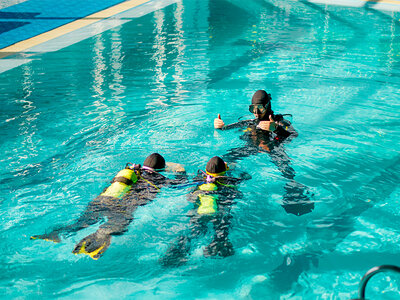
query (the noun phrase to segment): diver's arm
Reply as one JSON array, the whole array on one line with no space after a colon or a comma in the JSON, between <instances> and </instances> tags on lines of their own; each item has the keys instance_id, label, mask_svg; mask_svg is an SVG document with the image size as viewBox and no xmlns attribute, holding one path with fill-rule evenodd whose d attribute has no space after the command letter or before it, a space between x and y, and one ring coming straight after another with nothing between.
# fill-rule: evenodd
<instances>
[{"instance_id":1,"label":"diver's arm","mask_svg":"<svg viewBox=\"0 0 400 300\"><path fill-rule=\"evenodd\" d=\"M166 185L173 186L183 184L188 182L188 177L186 173L186 171L183 165L177 163L167 162L165 171L168 172L174 173L175 177L174 179L170 179L166 178Z\"/></svg>"},{"instance_id":2,"label":"diver's arm","mask_svg":"<svg viewBox=\"0 0 400 300\"><path fill-rule=\"evenodd\" d=\"M284 140L285 139L291 140L292 139L298 136L298 134L296 130L295 130L293 126L289 121L285 119L281 119L281 120L276 122L277 126L276 130L273 132L277 135L278 139ZM278 115L276 116L280 116L282 115ZM290 138L290 139L287 138L291 137Z\"/></svg>"},{"instance_id":3,"label":"diver's arm","mask_svg":"<svg viewBox=\"0 0 400 300\"><path fill-rule=\"evenodd\" d=\"M288 120L285 120L281 114L276 114L278 115L270 115L268 116L269 120L265 118L258 123L256 128L263 131L267 133L272 131L275 135L274 139L277 141L286 139L290 136L294 137L297 136L297 132L296 132L291 124Z\"/></svg>"},{"instance_id":4,"label":"diver's arm","mask_svg":"<svg viewBox=\"0 0 400 300\"><path fill-rule=\"evenodd\" d=\"M175 174L175 179L165 178L165 183L162 185L173 187L180 185L185 184L188 182L188 177L186 173L187 172L180 172Z\"/></svg>"},{"instance_id":5,"label":"diver's arm","mask_svg":"<svg viewBox=\"0 0 400 300\"><path fill-rule=\"evenodd\" d=\"M223 126L225 127L220 128L220 130L228 130L238 128L243 128L248 126L254 123L256 121L253 119L249 120L246 120L240 121L230 124Z\"/></svg>"},{"instance_id":6,"label":"diver's arm","mask_svg":"<svg viewBox=\"0 0 400 300\"><path fill-rule=\"evenodd\" d=\"M277 136L279 138L288 138L291 134L290 132L286 130L283 126L278 125L275 131L273 131Z\"/></svg>"},{"instance_id":7,"label":"diver's arm","mask_svg":"<svg viewBox=\"0 0 400 300\"><path fill-rule=\"evenodd\" d=\"M247 145L240 147L234 148L230 150L225 154L220 157L225 161L229 163L233 163L243 159L252 155L256 155L260 152L259 148L254 146L249 143Z\"/></svg>"},{"instance_id":8,"label":"diver's arm","mask_svg":"<svg viewBox=\"0 0 400 300\"><path fill-rule=\"evenodd\" d=\"M182 173L186 172L184 166L182 164L170 162L166 162L166 166L165 171L168 172L181 173Z\"/></svg>"},{"instance_id":9,"label":"diver's arm","mask_svg":"<svg viewBox=\"0 0 400 300\"><path fill-rule=\"evenodd\" d=\"M214 127L215 129L224 130L228 130L236 128L242 128L247 126L254 122L256 120L245 120L230 124L226 125L225 124L221 117L219 113L218 116L215 120L214 118Z\"/></svg>"},{"instance_id":10,"label":"diver's arm","mask_svg":"<svg viewBox=\"0 0 400 300\"><path fill-rule=\"evenodd\" d=\"M245 180L249 180L253 177L248 173L243 171L238 174L238 178L240 179L240 182Z\"/></svg>"}]
</instances>

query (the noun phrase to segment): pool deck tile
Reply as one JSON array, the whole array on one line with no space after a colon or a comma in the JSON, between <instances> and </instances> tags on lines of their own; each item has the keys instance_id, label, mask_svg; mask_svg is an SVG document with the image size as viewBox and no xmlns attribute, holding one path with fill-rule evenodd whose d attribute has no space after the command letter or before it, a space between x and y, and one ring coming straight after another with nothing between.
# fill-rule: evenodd
<instances>
[{"instance_id":1,"label":"pool deck tile","mask_svg":"<svg viewBox=\"0 0 400 300\"><path fill-rule=\"evenodd\" d=\"M99 11L103 10L120 3L125 2L124 0L99 0L93 1L71 0L43 0L39 1L35 0L29 0L22 3L11 6L0 10L0 50L16 43L33 37L61 26L86 17Z\"/></svg>"}]
</instances>

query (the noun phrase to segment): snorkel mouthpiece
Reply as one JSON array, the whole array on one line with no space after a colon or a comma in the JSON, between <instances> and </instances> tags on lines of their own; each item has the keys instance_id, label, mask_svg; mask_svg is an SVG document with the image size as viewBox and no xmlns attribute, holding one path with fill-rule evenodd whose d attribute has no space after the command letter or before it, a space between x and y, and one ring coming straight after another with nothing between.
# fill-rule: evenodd
<instances>
[{"instance_id":1,"label":"snorkel mouthpiece","mask_svg":"<svg viewBox=\"0 0 400 300\"><path fill-rule=\"evenodd\" d=\"M215 182L215 178L213 176L206 174L207 176L206 180L208 184L209 183Z\"/></svg>"},{"instance_id":2,"label":"snorkel mouthpiece","mask_svg":"<svg viewBox=\"0 0 400 300\"><path fill-rule=\"evenodd\" d=\"M130 162L128 162L125 167L125 169L136 170L140 170L141 166L140 164L128 163Z\"/></svg>"}]
</instances>

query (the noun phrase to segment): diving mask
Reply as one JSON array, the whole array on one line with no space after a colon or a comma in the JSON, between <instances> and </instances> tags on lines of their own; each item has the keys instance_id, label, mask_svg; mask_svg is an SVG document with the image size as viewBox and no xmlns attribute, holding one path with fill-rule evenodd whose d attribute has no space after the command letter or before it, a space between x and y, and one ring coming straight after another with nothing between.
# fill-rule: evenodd
<instances>
[{"instance_id":1,"label":"diving mask","mask_svg":"<svg viewBox=\"0 0 400 300\"><path fill-rule=\"evenodd\" d=\"M266 108L264 105L260 104L251 104L253 105L249 105L249 112L254 114L258 113L261 114L265 113L267 109Z\"/></svg>"}]
</instances>

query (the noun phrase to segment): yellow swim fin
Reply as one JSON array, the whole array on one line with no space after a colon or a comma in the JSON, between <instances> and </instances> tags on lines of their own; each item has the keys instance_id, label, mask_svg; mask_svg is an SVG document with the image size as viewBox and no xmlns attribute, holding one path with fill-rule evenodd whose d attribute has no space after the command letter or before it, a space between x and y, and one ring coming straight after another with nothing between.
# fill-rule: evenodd
<instances>
[{"instance_id":1,"label":"yellow swim fin","mask_svg":"<svg viewBox=\"0 0 400 300\"><path fill-rule=\"evenodd\" d=\"M30 237L31 240L39 239L47 241L50 241L55 243L59 243L61 241L57 233L53 232L52 233L40 235L35 235Z\"/></svg>"},{"instance_id":2,"label":"yellow swim fin","mask_svg":"<svg viewBox=\"0 0 400 300\"><path fill-rule=\"evenodd\" d=\"M85 254L91 257L92 259L97 260L108 248L111 242L111 236L109 235L101 235L97 233L95 233L86 237L80 241L72 252L77 255L78 254Z\"/></svg>"}]
</instances>

